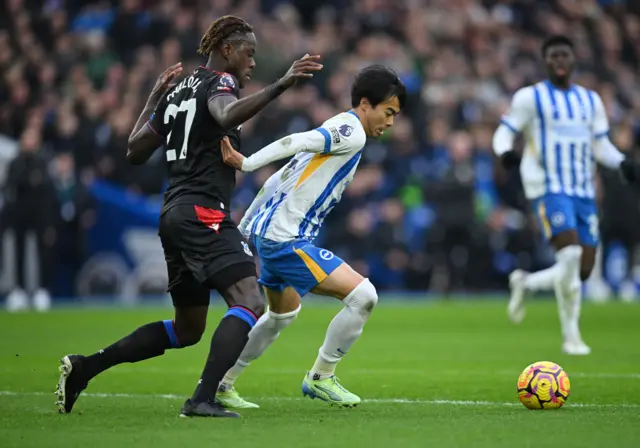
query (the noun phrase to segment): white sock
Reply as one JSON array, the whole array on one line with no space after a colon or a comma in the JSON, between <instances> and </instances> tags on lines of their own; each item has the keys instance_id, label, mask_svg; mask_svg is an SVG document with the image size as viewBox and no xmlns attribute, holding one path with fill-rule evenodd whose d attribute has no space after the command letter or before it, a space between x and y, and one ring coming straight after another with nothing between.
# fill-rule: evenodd
<instances>
[{"instance_id":1,"label":"white sock","mask_svg":"<svg viewBox=\"0 0 640 448\"><path fill-rule=\"evenodd\" d=\"M572 342L582 342L581 331L580 333L579 323L581 312L582 290L581 283L578 288L574 288L569 298L567 306L568 325L569 327L568 331Z\"/></svg>"},{"instance_id":2,"label":"white sock","mask_svg":"<svg viewBox=\"0 0 640 448\"><path fill-rule=\"evenodd\" d=\"M225 375L220 384L219 390L225 390L233 386L238 377L251 362L261 356L267 348L272 343L276 340L282 330L292 323L296 318L301 308L299 305L297 309L288 313L280 314L275 313L270 310L264 313L254 326L249 333L249 339L236 363Z\"/></svg>"},{"instance_id":3,"label":"white sock","mask_svg":"<svg viewBox=\"0 0 640 448\"><path fill-rule=\"evenodd\" d=\"M532 273L526 275L524 282L525 288L529 291L549 291L554 289L554 284L558 269L555 263L554 265L546 269Z\"/></svg>"},{"instance_id":4,"label":"white sock","mask_svg":"<svg viewBox=\"0 0 640 448\"><path fill-rule=\"evenodd\" d=\"M556 265L558 270L554 286L555 293L558 303L558 309L564 341L574 341L580 338L578 324L580 312L581 292L580 269L580 264L582 252L582 248L577 245L572 245L559 250L556 255L557 261Z\"/></svg>"},{"instance_id":5,"label":"white sock","mask_svg":"<svg viewBox=\"0 0 640 448\"><path fill-rule=\"evenodd\" d=\"M328 328L324 343L320 349L315 363L309 373L309 377L315 379L324 379L334 375L336 365L349 350L361 334L364 326L377 302L378 298L376 290L369 280L365 278L343 301L344 307L333 319Z\"/></svg>"}]
</instances>

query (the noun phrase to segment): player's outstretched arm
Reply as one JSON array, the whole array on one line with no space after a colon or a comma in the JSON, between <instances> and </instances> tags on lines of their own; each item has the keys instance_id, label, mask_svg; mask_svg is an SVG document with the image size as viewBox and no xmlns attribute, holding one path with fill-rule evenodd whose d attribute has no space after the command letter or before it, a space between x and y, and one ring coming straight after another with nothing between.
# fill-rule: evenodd
<instances>
[{"instance_id":1,"label":"player's outstretched arm","mask_svg":"<svg viewBox=\"0 0 640 448\"><path fill-rule=\"evenodd\" d=\"M295 61L286 74L276 82L268 86L262 90L254 94L239 100L232 95L221 95L213 97L209 102L209 111L211 115L223 129L230 129L243 123L251 118L286 90L294 85L301 79L308 79L313 77L313 72L321 70L323 66L317 62L321 57L316 55L312 56L307 54L299 60Z\"/></svg>"},{"instance_id":2,"label":"player's outstretched arm","mask_svg":"<svg viewBox=\"0 0 640 448\"><path fill-rule=\"evenodd\" d=\"M323 135L315 130L307 132L292 134L274 142L261 149L249 157L245 157L234 149L226 137L221 144L221 150L224 163L244 172L249 172L254 171L276 161L290 157L302 151L317 152L322 152L325 145L325 139Z\"/></svg>"},{"instance_id":3,"label":"player's outstretched arm","mask_svg":"<svg viewBox=\"0 0 640 448\"><path fill-rule=\"evenodd\" d=\"M500 159L504 167L508 169L519 166L520 160L520 156L515 152L514 147L515 137L526 126L533 116L533 93L530 88L525 88L520 90L514 95L509 112L508 114L503 117L493 137L493 146L494 152Z\"/></svg>"},{"instance_id":4,"label":"player's outstretched arm","mask_svg":"<svg viewBox=\"0 0 640 448\"><path fill-rule=\"evenodd\" d=\"M151 116L163 96L171 86L173 79L181 73L182 69L181 62L166 69L159 77L148 99L144 109L140 115L129 137L126 158L132 164L137 165L144 164L158 147L160 146L164 138L153 129L147 118Z\"/></svg>"}]
</instances>

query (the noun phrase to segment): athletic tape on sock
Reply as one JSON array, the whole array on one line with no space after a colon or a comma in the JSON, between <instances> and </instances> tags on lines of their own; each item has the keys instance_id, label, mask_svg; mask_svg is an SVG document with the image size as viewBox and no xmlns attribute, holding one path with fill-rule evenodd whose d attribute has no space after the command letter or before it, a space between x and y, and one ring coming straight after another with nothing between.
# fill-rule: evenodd
<instances>
[{"instance_id":1,"label":"athletic tape on sock","mask_svg":"<svg viewBox=\"0 0 640 448\"><path fill-rule=\"evenodd\" d=\"M246 308L239 306L234 306L229 309L225 314L223 318L230 316L234 316L246 322L252 327L256 324L257 318L254 313Z\"/></svg>"},{"instance_id":2,"label":"athletic tape on sock","mask_svg":"<svg viewBox=\"0 0 640 448\"><path fill-rule=\"evenodd\" d=\"M175 324L173 320L164 320L163 322L165 329L170 341L171 348L181 348L182 346L175 330Z\"/></svg>"}]
</instances>

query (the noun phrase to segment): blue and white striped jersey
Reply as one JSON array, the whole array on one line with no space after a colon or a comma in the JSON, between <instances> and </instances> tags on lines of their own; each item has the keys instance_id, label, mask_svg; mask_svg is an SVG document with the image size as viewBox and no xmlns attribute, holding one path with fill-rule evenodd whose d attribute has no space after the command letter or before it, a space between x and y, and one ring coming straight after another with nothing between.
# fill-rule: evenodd
<instances>
[{"instance_id":1,"label":"blue and white striped jersey","mask_svg":"<svg viewBox=\"0 0 640 448\"><path fill-rule=\"evenodd\" d=\"M595 197L594 178L597 143L599 139L608 139L609 125L604 106L598 94L574 83L568 90L561 90L548 81L544 81L521 89L514 95L509 113L502 118L501 123L514 133L522 132L525 140L525 147L520 168L523 185L527 198L532 199L551 193L584 198L591 198Z\"/></svg>"},{"instance_id":2,"label":"blue and white striped jersey","mask_svg":"<svg viewBox=\"0 0 640 448\"><path fill-rule=\"evenodd\" d=\"M290 241L298 238L312 240L316 237L325 218L340 200L343 192L351 181L361 157L361 153L366 141L366 135L358 116L353 112L345 112L330 118L320 127L311 131L292 135L272 144L276 147L283 146L299 149L289 163L269 178L247 211L239 227L244 236L254 235L278 242Z\"/></svg>"}]
</instances>

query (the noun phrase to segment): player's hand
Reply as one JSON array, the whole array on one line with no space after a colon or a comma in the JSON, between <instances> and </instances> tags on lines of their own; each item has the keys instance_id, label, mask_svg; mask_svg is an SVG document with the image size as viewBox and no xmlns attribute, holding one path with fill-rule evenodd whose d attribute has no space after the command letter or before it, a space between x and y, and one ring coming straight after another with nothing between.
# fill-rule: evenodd
<instances>
[{"instance_id":1,"label":"player's hand","mask_svg":"<svg viewBox=\"0 0 640 448\"><path fill-rule=\"evenodd\" d=\"M233 148L230 142L228 137L224 137L221 142L221 150L223 161L226 164L238 170L242 170L242 165L245 157Z\"/></svg>"},{"instance_id":2,"label":"player's hand","mask_svg":"<svg viewBox=\"0 0 640 448\"><path fill-rule=\"evenodd\" d=\"M313 55L305 54L305 56L300 59L295 61L287 72L278 82L278 86L284 89L287 89L295 85L300 79L308 79L313 77L313 72L317 72L323 68L323 65L317 62L321 59L319 55Z\"/></svg>"},{"instance_id":3,"label":"player's hand","mask_svg":"<svg viewBox=\"0 0 640 448\"><path fill-rule=\"evenodd\" d=\"M620 172L623 177L626 181L630 183L634 183L640 180L640 166L633 161L634 160L626 159L620 164Z\"/></svg>"},{"instance_id":4,"label":"player's hand","mask_svg":"<svg viewBox=\"0 0 640 448\"><path fill-rule=\"evenodd\" d=\"M504 153L500 158L502 164L506 169L510 169L518 167L520 163L520 157L513 149Z\"/></svg>"},{"instance_id":5,"label":"player's hand","mask_svg":"<svg viewBox=\"0 0 640 448\"><path fill-rule=\"evenodd\" d=\"M163 94L172 86L172 82L182 71L182 63L180 62L176 64L171 66L164 71L159 77L151 93L158 94Z\"/></svg>"}]
</instances>

